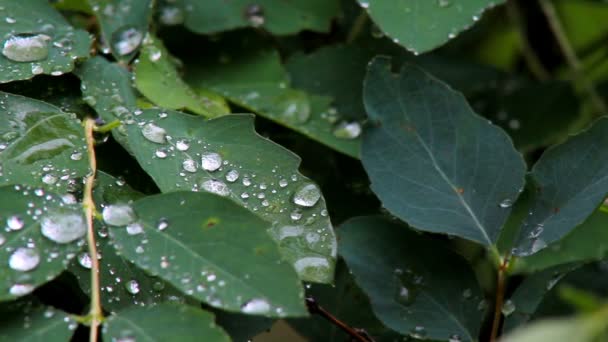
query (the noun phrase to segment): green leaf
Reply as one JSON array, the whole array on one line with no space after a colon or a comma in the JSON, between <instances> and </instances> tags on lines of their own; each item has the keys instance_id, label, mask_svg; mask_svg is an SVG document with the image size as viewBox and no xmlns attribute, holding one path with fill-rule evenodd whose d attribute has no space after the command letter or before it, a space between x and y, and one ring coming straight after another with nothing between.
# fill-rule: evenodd
<instances>
[{"instance_id":1,"label":"green leaf","mask_svg":"<svg viewBox=\"0 0 608 342\"><path fill-rule=\"evenodd\" d=\"M537 191L528 217L522 225L514 254L522 256L533 254L546 247L550 243L560 240L588 217L600 204L608 192L608 151L605 147L608 143L608 119L597 120L591 128L561 144L546 151L536 163L531 172Z\"/></svg>"},{"instance_id":2,"label":"green leaf","mask_svg":"<svg viewBox=\"0 0 608 342\"><path fill-rule=\"evenodd\" d=\"M208 55L199 57L195 64L187 64L186 73L187 81L196 89L210 89L222 95L231 102L296 131L333 149L353 157L358 157L360 127L358 122L353 123L355 127L346 132L338 130L341 126L336 126L335 119L331 112L329 104L331 99L325 97L309 96L304 92L290 88L288 75L281 65L278 52L252 36L239 37L227 36L210 45ZM351 133L342 136L338 133Z\"/></svg>"},{"instance_id":3,"label":"green leaf","mask_svg":"<svg viewBox=\"0 0 608 342\"><path fill-rule=\"evenodd\" d=\"M5 23L0 26L0 34L3 38L2 45L2 56L0 56L0 83L29 79L39 74L60 75L71 71L74 67L75 60L88 57L91 39L86 31L76 30L45 0L33 0L25 2L16 2L12 0L0 0L0 7L5 8L3 15Z\"/></svg>"},{"instance_id":4,"label":"green leaf","mask_svg":"<svg viewBox=\"0 0 608 342\"><path fill-rule=\"evenodd\" d=\"M520 154L516 151L505 132L473 113L462 95L415 67L404 66L399 75L393 75L390 70L390 59L379 58L372 61L364 86L364 99L368 115L375 125L369 128L364 136L362 150L362 162L372 182L372 188L389 211L418 229L455 235L489 246L496 242L498 235L510 212L511 203L515 201L524 185L525 164Z\"/></svg>"},{"instance_id":5,"label":"green leaf","mask_svg":"<svg viewBox=\"0 0 608 342\"><path fill-rule=\"evenodd\" d=\"M365 9L371 18L386 35L415 54L427 52L444 44L454 37L474 24L481 16L485 10L505 1L503 0L473 0L467 1L443 0L432 1L428 0L401 0L397 1L379 0L358 0L359 4Z\"/></svg>"},{"instance_id":6,"label":"green leaf","mask_svg":"<svg viewBox=\"0 0 608 342\"><path fill-rule=\"evenodd\" d=\"M287 2L279 0L261 0L254 2L243 0L235 0L228 2L220 0L199 1L195 0L184 0L182 6L186 9L185 26L194 32L206 34L230 30L245 27L257 27L262 28L274 34L282 35L293 34L303 30L329 32L332 18L337 15L339 4L337 0L294 0Z\"/></svg>"},{"instance_id":7,"label":"green leaf","mask_svg":"<svg viewBox=\"0 0 608 342\"><path fill-rule=\"evenodd\" d=\"M542 270L558 265L573 262L580 262L604 259L608 253L608 232L606 228L608 225L608 213L597 211L564 237L538 252L529 256L517 259L515 265L514 273L530 273Z\"/></svg>"},{"instance_id":8,"label":"green leaf","mask_svg":"<svg viewBox=\"0 0 608 342\"><path fill-rule=\"evenodd\" d=\"M2 249L0 249L0 262L3 266L3 270L0 274L0 300L6 300L16 298L28 294L37 287L53 279L63 271L77 252L81 249L82 241L86 234L86 226L81 207L74 204L65 204L73 202L73 197L61 197L41 189L18 185L0 187L0 218L3 222L4 228L0 235Z\"/></svg>"},{"instance_id":9,"label":"green leaf","mask_svg":"<svg viewBox=\"0 0 608 342\"><path fill-rule=\"evenodd\" d=\"M230 336L233 341L248 341L252 339L257 335L266 331L270 330L275 320L267 317L241 314L219 310L214 310L214 314L216 317L217 324L223 328Z\"/></svg>"},{"instance_id":10,"label":"green leaf","mask_svg":"<svg viewBox=\"0 0 608 342\"><path fill-rule=\"evenodd\" d=\"M269 224L229 200L208 193L175 192L143 198L132 205L134 214L127 228L111 228L110 234L118 251L141 268L164 279L185 293L212 306L228 310L273 317L306 315L306 310L302 302L303 291L296 274L288 264L283 262L275 244L266 233ZM112 207L106 207L103 212L107 224L111 213Z\"/></svg>"},{"instance_id":11,"label":"green leaf","mask_svg":"<svg viewBox=\"0 0 608 342\"><path fill-rule=\"evenodd\" d=\"M214 323L213 315L197 308L184 305L162 304L150 307L140 307L134 306L109 317L103 326L103 335L105 340L111 341L134 340L147 342L172 340L177 341L192 341L229 342L229 338L223 330Z\"/></svg>"},{"instance_id":12,"label":"green leaf","mask_svg":"<svg viewBox=\"0 0 608 342\"><path fill-rule=\"evenodd\" d=\"M230 113L230 109L224 99L218 95L210 96L205 96L205 94L196 92L192 89L183 81L171 59L173 58L158 39L149 36L145 39L140 57L135 63L135 84L140 92L157 105L169 109L180 109L185 108L195 113L208 117L213 117Z\"/></svg>"},{"instance_id":13,"label":"green leaf","mask_svg":"<svg viewBox=\"0 0 608 342\"><path fill-rule=\"evenodd\" d=\"M111 63L104 58L100 57L94 57L79 66L76 73L81 80L81 88L84 101L94 108L98 115L107 123L117 120L124 120L128 118L130 113L136 110L137 106L136 94L132 86L131 77L130 73L126 69L115 63ZM112 130L113 137L124 147L129 150L127 143L126 133L125 128L121 126L117 129Z\"/></svg>"},{"instance_id":14,"label":"green leaf","mask_svg":"<svg viewBox=\"0 0 608 342\"><path fill-rule=\"evenodd\" d=\"M154 180L162 192L181 190L207 191L226 196L272 224L268 229L269 234L279 245L282 256L295 266L302 280L328 283L332 281L336 252L336 245L331 223L328 217L325 202L318 187L298 172L299 158L284 148L256 134L253 128L253 117L249 115L229 115L206 121L199 117L166 110L167 118L159 118L160 110L150 109L135 117L138 123L128 126L129 142L139 163ZM303 196L301 206L294 203L297 193Z\"/></svg>"},{"instance_id":15,"label":"green leaf","mask_svg":"<svg viewBox=\"0 0 608 342\"><path fill-rule=\"evenodd\" d=\"M340 227L340 251L353 274L357 283L369 297L376 316L388 327L403 334L408 334L414 337L442 340L459 337L461 341L476 341L480 324L481 314L478 310L478 303L483 297L472 271L463 259L443 246L440 242L418 234L397 222L379 217L362 217L348 221Z\"/></svg>"},{"instance_id":16,"label":"green leaf","mask_svg":"<svg viewBox=\"0 0 608 342\"><path fill-rule=\"evenodd\" d=\"M123 62L129 62L136 54L148 30L148 26L153 12L152 10L154 1L150 0L88 0L100 26L105 45L116 59Z\"/></svg>"},{"instance_id":17,"label":"green leaf","mask_svg":"<svg viewBox=\"0 0 608 342\"><path fill-rule=\"evenodd\" d=\"M63 194L68 190L76 190L79 184L78 177L84 176L89 171L84 131L79 121L74 114L63 113L59 108L43 102L17 95L0 92L0 185L13 184L28 184L34 186L41 186Z\"/></svg>"},{"instance_id":18,"label":"green leaf","mask_svg":"<svg viewBox=\"0 0 608 342\"><path fill-rule=\"evenodd\" d=\"M30 308L28 303L5 303L0 308L0 327L0 341L27 342L62 342L69 341L77 327L77 323L67 314L50 307L40 307Z\"/></svg>"}]
</instances>

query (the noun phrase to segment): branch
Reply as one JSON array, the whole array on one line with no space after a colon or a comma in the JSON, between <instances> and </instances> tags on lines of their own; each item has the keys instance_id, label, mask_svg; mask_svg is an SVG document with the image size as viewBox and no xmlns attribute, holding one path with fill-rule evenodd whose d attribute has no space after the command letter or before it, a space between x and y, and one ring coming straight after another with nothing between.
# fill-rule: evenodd
<instances>
[{"instance_id":1,"label":"branch","mask_svg":"<svg viewBox=\"0 0 608 342\"><path fill-rule=\"evenodd\" d=\"M505 257L498 269L497 279L496 298L494 309L494 315L492 323L492 327L490 339L490 342L495 342L497 338L501 322L503 302L504 302L505 289L506 275L506 271L509 265L509 257Z\"/></svg>"},{"instance_id":2,"label":"branch","mask_svg":"<svg viewBox=\"0 0 608 342\"><path fill-rule=\"evenodd\" d=\"M319 315L338 327L346 333L351 336L353 340L361 342L374 342L374 340L364 331L360 329L356 329L349 326L335 317L324 309L316 302L313 297L306 298L306 302L308 310L311 314L317 314Z\"/></svg>"}]
</instances>

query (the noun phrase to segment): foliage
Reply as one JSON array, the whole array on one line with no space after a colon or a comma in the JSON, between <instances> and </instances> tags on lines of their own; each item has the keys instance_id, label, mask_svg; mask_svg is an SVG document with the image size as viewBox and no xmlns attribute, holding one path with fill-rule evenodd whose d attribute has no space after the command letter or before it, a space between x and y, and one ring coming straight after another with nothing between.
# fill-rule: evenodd
<instances>
[{"instance_id":1,"label":"foliage","mask_svg":"<svg viewBox=\"0 0 608 342\"><path fill-rule=\"evenodd\" d=\"M280 321L300 338L312 341L391 341L405 339L436 341L603 341L608 335L607 268L608 122L608 34L606 1L587 0L396 0L261 0L257 1L189 0L0 0L0 258L0 341L167 341L246 341Z\"/></svg>"}]
</instances>

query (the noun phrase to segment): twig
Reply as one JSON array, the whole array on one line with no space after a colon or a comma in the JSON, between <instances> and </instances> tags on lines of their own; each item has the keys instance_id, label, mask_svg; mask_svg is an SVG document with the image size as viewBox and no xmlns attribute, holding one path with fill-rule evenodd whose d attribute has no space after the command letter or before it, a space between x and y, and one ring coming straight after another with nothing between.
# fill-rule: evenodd
<instances>
[{"instance_id":1,"label":"twig","mask_svg":"<svg viewBox=\"0 0 608 342\"><path fill-rule=\"evenodd\" d=\"M564 56L574 75L574 77L580 81L587 92L591 101L598 111L602 114L608 113L608 107L598 93L592 81L587 78L582 69L582 65L568 39L563 28L554 6L550 0L539 0L540 5L543 12L548 21L550 28L553 33Z\"/></svg>"},{"instance_id":2,"label":"twig","mask_svg":"<svg viewBox=\"0 0 608 342\"><path fill-rule=\"evenodd\" d=\"M341 329L355 340L361 342L375 342L370 336L365 333L363 333L358 329L353 328L349 326L335 317L324 309L316 302L313 297L306 298L306 302L308 310L311 314L317 314L324 318Z\"/></svg>"},{"instance_id":3,"label":"twig","mask_svg":"<svg viewBox=\"0 0 608 342\"><path fill-rule=\"evenodd\" d=\"M490 338L490 342L495 342L497 338L501 321L504 298L505 293L506 271L509 265L509 257L505 257L498 269L497 279L496 298L494 310L494 315L492 323L492 328Z\"/></svg>"},{"instance_id":4,"label":"twig","mask_svg":"<svg viewBox=\"0 0 608 342\"><path fill-rule=\"evenodd\" d=\"M85 134L90 167L90 172L86 179L83 202L87 224L87 241L91 263L91 297L89 317L90 317L90 329L89 342L98 342L98 329L103 319L103 315L100 298L100 291L99 268L97 248L96 249L95 233L93 223L93 218L95 211L95 205L92 194L96 171L96 162L93 133L95 126L94 119L88 117L85 121Z\"/></svg>"},{"instance_id":5,"label":"twig","mask_svg":"<svg viewBox=\"0 0 608 342\"><path fill-rule=\"evenodd\" d=\"M356 40L356 39L360 34L365 25L368 16L365 9L361 9L359 14L356 18L350 30L346 39L346 43L351 43Z\"/></svg>"},{"instance_id":6,"label":"twig","mask_svg":"<svg viewBox=\"0 0 608 342\"><path fill-rule=\"evenodd\" d=\"M515 26L522 42L522 53L525 61L529 69L539 81L544 81L550 78L549 72L545 69L536 53L531 46L526 33L525 26L519 7L515 0L511 0L506 3L507 14Z\"/></svg>"}]
</instances>

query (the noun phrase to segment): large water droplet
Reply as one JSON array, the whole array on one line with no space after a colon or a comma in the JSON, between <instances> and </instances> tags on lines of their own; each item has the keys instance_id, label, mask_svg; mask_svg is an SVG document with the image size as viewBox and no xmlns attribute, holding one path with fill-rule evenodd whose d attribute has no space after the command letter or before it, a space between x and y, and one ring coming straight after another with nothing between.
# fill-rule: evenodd
<instances>
[{"instance_id":1,"label":"large water droplet","mask_svg":"<svg viewBox=\"0 0 608 342\"><path fill-rule=\"evenodd\" d=\"M228 171L225 176L226 180L231 183L235 182L239 177L239 173L238 171L233 169L233 170Z\"/></svg>"},{"instance_id":2,"label":"large water droplet","mask_svg":"<svg viewBox=\"0 0 608 342\"><path fill-rule=\"evenodd\" d=\"M504 302L504 303L501 310L504 315L507 316L511 315L515 310L516 308L515 304L512 300L508 300Z\"/></svg>"},{"instance_id":3,"label":"large water droplet","mask_svg":"<svg viewBox=\"0 0 608 342\"><path fill-rule=\"evenodd\" d=\"M190 144L188 140L183 139L179 139L178 141L177 139L175 146L177 150L182 151L186 151L190 148Z\"/></svg>"},{"instance_id":4,"label":"large water droplet","mask_svg":"<svg viewBox=\"0 0 608 342\"><path fill-rule=\"evenodd\" d=\"M49 50L48 43L51 38L49 36L42 34L21 34L17 35L14 35L8 38L4 43L2 53L5 57L13 61L20 62L30 62L43 60L48 57Z\"/></svg>"},{"instance_id":5,"label":"large water droplet","mask_svg":"<svg viewBox=\"0 0 608 342\"><path fill-rule=\"evenodd\" d=\"M143 39L143 34L138 30L134 27L130 26L126 26L115 31L112 36L112 45L114 52L122 56L127 55L133 52L138 48L141 43Z\"/></svg>"},{"instance_id":6,"label":"large water droplet","mask_svg":"<svg viewBox=\"0 0 608 342\"><path fill-rule=\"evenodd\" d=\"M42 235L54 242L62 244L69 243L78 239L84 236L86 232L86 225L83 216L79 213L71 211L56 211L48 214L41 219L41 231Z\"/></svg>"},{"instance_id":7,"label":"large water droplet","mask_svg":"<svg viewBox=\"0 0 608 342\"><path fill-rule=\"evenodd\" d=\"M127 282L126 281L125 285L126 291L133 295L134 295L140 292L140 290L139 283L135 280L131 280Z\"/></svg>"},{"instance_id":8,"label":"large water droplet","mask_svg":"<svg viewBox=\"0 0 608 342\"><path fill-rule=\"evenodd\" d=\"M145 124L141 131L143 136L148 140L155 143L162 144L166 142L166 131L162 128L152 123Z\"/></svg>"},{"instance_id":9,"label":"large water droplet","mask_svg":"<svg viewBox=\"0 0 608 342\"><path fill-rule=\"evenodd\" d=\"M82 252L84 253L79 254L78 259L78 263L83 267L87 269L91 269L92 265L92 261L88 253Z\"/></svg>"},{"instance_id":10,"label":"large water droplet","mask_svg":"<svg viewBox=\"0 0 608 342\"><path fill-rule=\"evenodd\" d=\"M38 266L40 262L40 256L37 250L32 248L20 247L14 251L11 255L9 259L9 267L14 270L21 271L28 271L32 270Z\"/></svg>"},{"instance_id":11,"label":"large water droplet","mask_svg":"<svg viewBox=\"0 0 608 342\"><path fill-rule=\"evenodd\" d=\"M201 158L201 165L204 170L211 171L215 171L221 167L222 163L222 158L218 153L212 152L207 152L209 153L204 153Z\"/></svg>"},{"instance_id":12,"label":"large water droplet","mask_svg":"<svg viewBox=\"0 0 608 342\"><path fill-rule=\"evenodd\" d=\"M18 296L22 296L26 295L30 293L34 290L34 286L30 284L15 284L10 287L9 292L11 295Z\"/></svg>"},{"instance_id":13,"label":"large water droplet","mask_svg":"<svg viewBox=\"0 0 608 342\"><path fill-rule=\"evenodd\" d=\"M141 223L137 222L132 222L134 223L131 223L126 226L126 230L129 235L137 235L143 233L143 227Z\"/></svg>"},{"instance_id":14,"label":"large water droplet","mask_svg":"<svg viewBox=\"0 0 608 342\"><path fill-rule=\"evenodd\" d=\"M184 14L181 8L172 6L165 6L161 8L159 19L161 23L168 26L177 25L183 23L185 19Z\"/></svg>"},{"instance_id":15,"label":"large water droplet","mask_svg":"<svg viewBox=\"0 0 608 342\"><path fill-rule=\"evenodd\" d=\"M267 313L270 309L270 304L264 299L252 299L246 303L241 307L241 311L244 313L251 314L260 314Z\"/></svg>"},{"instance_id":16,"label":"large water droplet","mask_svg":"<svg viewBox=\"0 0 608 342\"><path fill-rule=\"evenodd\" d=\"M16 215L12 215L14 216L10 216L7 220L7 225L9 229L14 230L19 230L23 228L25 223L23 219L20 216Z\"/></svg>"},{"instance_id":17,"label":"large water droplet","mask_svg":"<svg viewBox=\"0 0 608 342\"><path fill-rule=\"evenodd\" d=\"M224 183L220 181L216 180L207 180L201 184L201 187L205 190L209 192L214 193L221 196L228 196L230 193L228 186Z\"/></svg>"},{"instance_id":18,"label":"large water droplet","mask_svg":"<svg viewBox=\"0 0 608 342\"><path fill-rule=\"evenodd\" d=\"M193 173L197 171L198 166L196 161L192 159L186 159L182 164L183 169L188 172Z\"/></svg>"},{"instance_id":19,"label":"large water droplet","mask_svg":"<svg viewBox=\"0 0 608 342\"><path fill-rule=\"evenodd\" d=\"M315 205L321 197L321 193L318 187L315 184L309 183L302 186L296 190L293 196L293 202L297 205L305 207L311 207Z\"/></svg>"},{"instance_id":20,"label":"large water droplet","mask_svg":"<svg viewBox=\"0 0 608 342\"><path fill-rule=\"evenodd\" d=\"M104 208L102 214L104 222L109 225L116 226L124 226L136 220L136 216L132 208L127 204L116 204L114 205L109 205Z\"/></svg>"},{"instance_id":21,"label":"large water droplet","mask_svg":"<svg viewBox=\"0 0 608 342\"><path fill-rule=\"evenodd\" d=\"M265 21L263 9L260 5L256 4L251 4L246 8L245 15L245 16L251 25L251 26L255 27L259 27L263 25Z\"/></svg>"},{"instance_id":22,"label":"large water droplet","mask_svg":"<svg viewBox=\"0 0 608 342\"><path fill-rule=\"evenodd\" d=\"M507 198L507 199L502 200L499 204L499 207L502 208L509 208L513 205L512 200Z\"/></svg>"},{"instance_id":23,"label":"large water droplet","mask_svg":"<svg viewBox=\"0 0 608 342\"><path fill-rule=\"evenodd\" d=\"M347 139L354 139L360 136L362 130L361 125L357 122L350 122L344 121L339 123L334 127L333 131L333 135L338 138Z\"/></svg>"}]
</instances>

